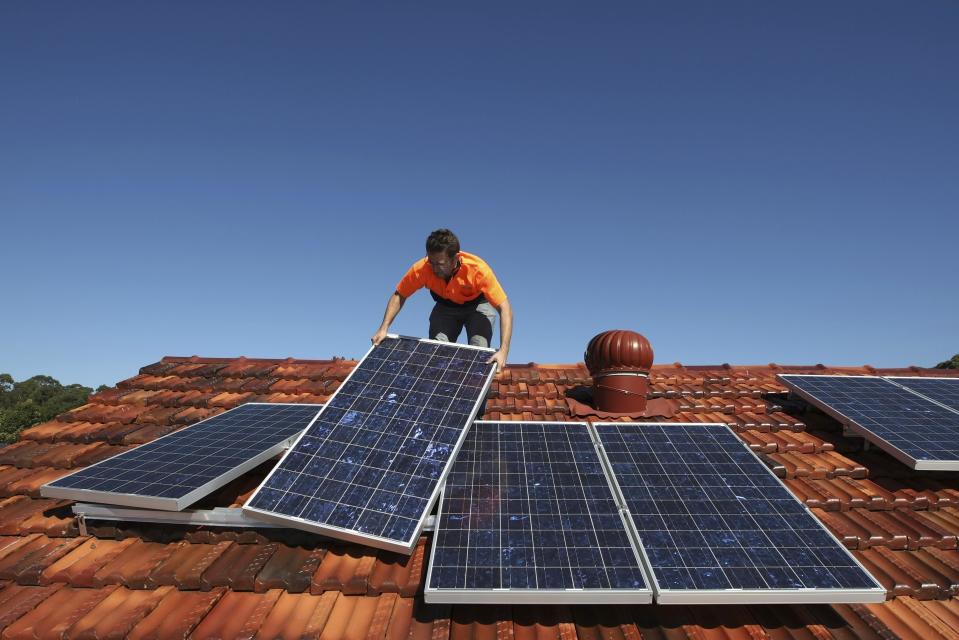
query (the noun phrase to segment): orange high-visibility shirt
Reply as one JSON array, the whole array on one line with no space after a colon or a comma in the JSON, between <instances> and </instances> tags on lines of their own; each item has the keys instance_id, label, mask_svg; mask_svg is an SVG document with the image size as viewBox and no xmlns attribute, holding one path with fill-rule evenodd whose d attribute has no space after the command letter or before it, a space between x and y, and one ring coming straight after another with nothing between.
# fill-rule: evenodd
<instances>
[{"instance_id":1,"label":"orange high-visibility shirt","mask_svg":"<svg viewBox=\"0 0 959 640\"><path fill-rule=\"evenodd\" d=\"M498 308L506 299L506 295L492 270L487 263L477 256L461 251L457 256L460 261L460 267L448 283L435 275L426 257L414 263L396 286L396 292L406 299L422 287L427 287L436 296L457 304L463 304L474 300L482 294L492 304Z\"/></svg>"}]
</instances>

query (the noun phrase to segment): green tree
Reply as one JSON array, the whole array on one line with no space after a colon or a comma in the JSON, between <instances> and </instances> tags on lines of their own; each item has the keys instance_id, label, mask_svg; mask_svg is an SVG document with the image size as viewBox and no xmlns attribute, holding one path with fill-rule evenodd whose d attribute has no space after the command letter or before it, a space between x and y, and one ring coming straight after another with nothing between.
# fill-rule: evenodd
<instances>
[{"instance_id":1,"label":"green tree","mask_svg":"<svg viewBox=\"0 0 959 640\"><path fill-rule=\"evenodd\" d=\"M93 389L78 384L64 385L52 377L40 375L17 383L10 374L2 373L0 377L0 443L7 443L15 441L22 430L30 426L49 420L62 413L85 403Z\"/></svg>"},{"instance_id":2,"label":"green tree","mask_svg":"<svg viewBox=\"0 0 959 640\"><path fill-rule=\"evenodd\" d=\"M950 360L943 361L936 365L936 368L945 369L959 369L959 354L955 354Z\"/></svg>"}]
</instances>

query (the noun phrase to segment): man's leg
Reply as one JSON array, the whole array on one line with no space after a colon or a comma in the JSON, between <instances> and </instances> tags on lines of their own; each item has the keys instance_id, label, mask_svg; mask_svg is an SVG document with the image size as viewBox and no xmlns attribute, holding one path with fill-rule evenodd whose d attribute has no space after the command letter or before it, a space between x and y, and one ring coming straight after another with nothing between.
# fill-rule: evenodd
<instances>
[{"instance_id":1,"label":"man's leg","mask_svg":"<svg viewBox=\"0 0 959 640\"><path fill-rule=\"evenodd\" d=\"M467 316L465 324L470 345L482 347L489 347L492 340L493 326L497 313L493 306L488 302L484 302L480 304Z\"/></svg>"},{"instance_id":2,"label":"man's leg","mask_svg":"<svg viewBox=\"0 0 959 640\"><path fill-rule=\"evenodd\" d=\"M456 342L464 324L461 315L456 308L438 303L436 303L429 317L429 337L435 340L451 342Z\"/></svg>"}]
</instances>

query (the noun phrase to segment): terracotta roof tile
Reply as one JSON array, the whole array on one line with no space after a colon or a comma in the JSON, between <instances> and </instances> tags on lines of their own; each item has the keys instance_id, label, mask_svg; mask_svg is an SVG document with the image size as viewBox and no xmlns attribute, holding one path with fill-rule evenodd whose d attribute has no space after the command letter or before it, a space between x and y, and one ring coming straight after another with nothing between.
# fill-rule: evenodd
<instances>
[{"instance_id":1,"label":"terracotta roof tile","mask_svg":"<svg viewBox=\"0 0 959 640\"><path fill-rule=\"evenodd\" d=\"M212 377L227 364L225 363L209 363L189 362L178 363L169 369L166 373L180 377Z\"/></svg>"},{"instance_id":2,"label":"terracotta roof tile","mask_svg":"<svg viewBox=\"0 0 959 640\"><path fill-rule=\"evenodd\" d=\"M311 593L318 594L328 590L340 591L345 594L356 595L367 593L369 577L376 562L376 553L368 548L360 547L353 547L331 546L328 550L312 578L310 589Z\"/></svg>"},{"instance_id":3,"label":"terracotta roof tile","mask_svg":"<svg viewBox=\"0 0 959 640\"><path fill-rule=\"evenodd\" d=\"M214 395L207 400L207 406L212 407L220 407L228 409L235 407L243 403L254 394L250 393L239 393L223 392Z\"/></svg>"},{"instance_id":4,"label":"terracotta roof tile","mask_svg":"<svg viewBox=\"0 0 959 640\"><path fill-rule=\"evenodd\" d=\"M39 536L30 543L17 549L15 553L11 553L0 560L0 579L13 580L20 584L31 585L39 585L41 573L47 568L85 542L88 538L50 538L46 536Z\"/></svg>"},{"instance_id":5,"label":"terracotta roof tile","mask_svg":"<svg viewBox=\"0 0 959 640\"><path fill-rule=\"evenodd\" d=\"M226 377L248 378L253 377L264 377L270 375L271 372L279 366L276 362L266 362L249 359L242 357L234 360L218 371L219 375Z\"/></svg>"},{"instance_id":6,"label":"terracotta roof tile","mask_svg":"<svg viewBox=\"0 0 959 640\"><path fill-rule=\"evenodd\" d=\"M142 425L165 425L175 423L175 416L179 413L185 410L180 407L150 406L147 410L137 416L135 423Z\"/></svg>"},{"instance_id":7,"label":"terracotta roof tile","mask_svg":"<svg viewBox=\"0 0 959 640\"><path fill-rule=\"evenodd\" d=\"M284 591L280 589L273 589L263 593L241 592L227 592L215 605L196 627L192 635L196 638L253 638Z\"/></svg>"},{"instance_id":8,"label":"terracotta roof tile","mask_svg":"<svg viewBox=\"0 0 959 640\"><path fill-rule=\"evenodd\" d=\"M256 577L254 587L255 591L262 592L272 589L285 589L292 593L300 593L310 589L312 579L327 551L326 548L307 549L280 544Z\"/></svg>"},{"instance_id":9,"label":"terracotta roof tile","mask_svg":"<svg viewBox=\"0 0 959 640\"><path fill-rule=\"evenodd\" d=\"M45 484L61 477L69 473L69 470L61 469L41 468L39 469L32 469L30 473L20 479L7 483L0 492L0 496L11 495L26 495L35 498L40 498L40 488Z\"/></svg>"},{"instance_id":10,"label":"terracotta roof tile","mask_svg":"<svg viewBox=\"0 0 959 640\"><path fill-rule=\"evenodd\" d=\"M322 638L349 640L380 640L386 637L398 599L395 594L385 594L377 597L341 595L335 599L322 633ZM324 596L311 595L310 597L319 599ZM397 613L401 615L407 610L403 608ZM402 624L403 620L396 620L396 624Z\"/></svg>"},{"instance_id":11,"label":"terracotta roof tile","mask_svg":"<svg viewBox=\"0 0 959 640\"><path fill-rule=\"evenodd\" d=\"M118 386L94 393L88 397L87 402L90 403L111 404L113 405L121 403L121 399L128 393L128 389L121 388L118 384Z\"/></svg>"},{"instance_id":12,"label":"terracotta roof tile","mask_svg":"<svg viewBox=\"0 0 959 640\"><path fill-rule=\"evenodd\" d=\"M87 444L59 444L48 451L34 456L29 465L34 467L43 466L64 469L87 466L116 455L125 451L128 447L106 444L99 441Z\"/></svg>"},{"instance_id":13,"label":"terracotta roof tile","mask_svg":"<svg viewBox=\"0 0 959 640\"><path fill-rule=\"evenodd\" d=\"M166 597L173 591L173 587L161 587L155 590L130 590L120 586L69 628L69 638L77 640L99 640L112 639L121 640Z\"/></svg>"},{"instance_id":14,"label":"terracotta roof tile","mask_svg":"<svg viewBox=\"0 0 959 640\"><path fill-rule=\"evenodd\" d=\"M278 548L278 544L232 544L203 572L200 588L207 590L219 586L227 586L236 591L254 591L256 577Z\"/></svg>"},{"instance_id":15,"label":"terracotta roof tile","mask_svg":"<svg viewBox=\"0 0 959 640\"><path fill-rule=\"evenodd\" d=\"M28 468L31 459L33 455L50 451L56 445L52 443L39 443L35 441L20 441L10 445L0 448L0 464L14 466L18 468Z\"/></svg>"},{"instance_id":16,"label":"terracotta roof tile","mask_svg":"<svg viewBox=\"0 0 959 640\"><path fill-rule=\"evenodd\" d=\"M0 535L5 535L29 533L44 533L53 537L67 535L75 530L75 521L68 509L63 508L71 503L65 500L39 499L22 496L16 496L0 500Z\"/></svg>"},{"instance_id":17,"label":"terracotta roof tile","mask_svg":"<svg viewBox=\"0 0 959 640\"><path fill-rule=\"evenodd\" d=\"M3 638L54 638L65 637L71 627L118 588L111 585L102 589L78 589L67 586L57 590L44 600L35 608L18 619L3 631Z\"/></svg>"},{"instance_id":18,"label":"terracotta roof tile","mask_svg":"<svg viewBox=\"0 0 959 640\"><path fill-rule=\"evenodd\" d=\"M147 410L143 405L127 404L114 406L95 403L88 403L58 416L57 420L68 422L93 422L97 423L108 422L118 422L126 424L134 421L138 415Z\"/></svg>"},{"instance_id":19,"label":"terracotta roof tile","mask_svg":"<svg viewBox=\"0 0 959 640\"><path fill-rule=\"evenodd\" d=\"M923 512L901 510L891 511L872 511L857 509L841 512L827 512L816 509L814 513L851 549L864 549L879 545L897 549L914 549L934 546L943 549L955 549L957 544L956 533L922 517Z\"/></svg>"},{"instance_id":20,"label":"terracotta roof tile","mask_svg":"<svg viewBox=\"0 0 959 640\"><path fill-rule=\"evenodd\" d=\"M921 603L923 607L934 615L954 631L959 628L959 603L955 599L947 601L933 601Z\"/></svg>"},{"instance_id":21,"label":"terracotta roof tile","mask_svg":"<svg viewBox=\"0 0 959 640\"><path fill-rule=\"evenodd\" d=\"M10 497L14 495L20 495L21 493L14 490L12 486L42 470L38 470L25 468L20 468L10 465L4 465L0 467L0 497Z\"/></svg>"},{"instance_id":22,"label":"terracotta roof tile","mask_svg":"<svg viewBox=\"0 0 959 640\"><path fill-rule=\"evenodd\" d=\"M856 552L857 556L892 595L899 596L903 595L923 599L949 598L959 593L959 571L925 550L913 551L893 551L883 547L876 547L872 549ZM940 553L956 554L956 551L944 551Z\"/></svg>"},{"instance_id":23,"label":"terracotta roof tile","mask_svg":"<svg viewBox=\"0 0 959 640\"><path fill-rule=\"evenodd\" d=\"M283 593L270 612L257 633L257 638L298 640L302 638L320 638L341 593L335 592L328 592L318 597L307 593L299 594Z\"/></svg>"},{"instance_id":24,"label":"terracotta roof tile","mask_svg":"<svg viewBox=\"0 0 959 640\"><path fill-rule=\"evenodd\" d=\"M739 432L740 437L755 451L763 453L820 453L834 450L834 445L808 433L791 433L787 431L768 432L754 431L746 431Z\"/></svg>"},{"instance_id":25,"label":"terracotta roof tile","mask_svg":"<svg viewBox=\"0 0 959 640\"><path fill-rule=\"evenodd\" d=\"M185 543L174 547L173 553L157 566L149 575L148 582L150 588L162 585L173 585L182 590L192 590L201 588L201 575L226 551L235 543L227 541L215 544L197 544Z\"/></svg>"},{"instance_id":26,"label":"terracotta roof tile","mask_svg":"<svg viewBox=\"0 0 959 640\"><path fill-rule=\"evenodd\" d=\"M144 366L139 369L139 374L144 375L157 376L164 375L169 371L175 367L177 363L173 362L164 362L159 362Z\"/></svg>"},{"instance_id":27,"label":"terracotta roof tile","mask_svg":"<svg viewBox=\"0 0 959 640\"><path fill-rule=\"evenodd\" d=\"M123 436L121 442L126 445L138 445L146 443L173 432L178 428L179 425L169 424L163 425L154 425L140 426L136 429L131 431Z\"/></svg>"},{"instance_id":28,"label":"terracotta roof tile","mask_svg":"<svg viewBox=\"0 0 959 640\"><path fill-rule=\"evenodd\" d=\"M169 557L176 549L176 545L170 545L159 543L138 541L125 548L112 559L97 570L93 577L93 586L98 588L107 585L123 585L129 588L142 589L149 587L149 577L153 570Z\"/></svg>"},{"instance_id":29,"label":"terracotta roof tile","mask_svg":"<svg viewBox=\"0 0 959 640\"><path fill-rule=\"evenodd\" d=\"M173 590L144 618L129 633L128 640L162 640L185 639L223 596L227 593L227 589L220 587L208 592L184 591Z\"/></svg>"},{"instance_id":30,"label":"terracotta roof tile","mask_svg":"<svg viewBox=\"0 0 959 640\"><path fill-rule=\"evenodd\" d=\"M30 534L26 535L6 535L0 536L0 559L5 558L19 549L42 537L42 534Z\"/></svg>"},{"instance_id":31,"label":"terracotta roof tile","mask_svg":"<svg viewBox=\"0 0 959 640\"><path fill-rule=\"evenodd\" d=\"M332 381L324 380L313 380L306 378L298 379L280 378L269 387L270 392L279 393L290 393L297 394L308 393L316 395L329 395Z\"/></svg>"},{"instance_id":32,"label":"terracotta roof tile","mask_svg":"<svg viewBox=\"0 0 959 640\"><path fill-rule=\"evenodd\" d=\"M842 612L833 607L823 605L801 606L776 606L772 607L751 605L747 609L770 638L789 637L805 639L823 639L834 638L844 640L866 639L878 640L879 636L869 628L865 622L850 610Z\"/></svg>"},{"instance_id":33,"label":"terracotta roof tile","mask_svg":"<svg viewBox=\"0 0 959 640\"><path fill-rule=\"evenodd\" d=\"M924 640L933 637L959 639L959 633L955 628L951 627L923 604L911 598L903 597L878 605L852 605L853 609L873 628L883 634L890 633L896 637L904 639Z\"/></svg>"},{"instance_id":34,"label":"terracotta roof tile","mask_svg":"<svg viewBox=\"0 0 959 640\"><path fill-rule=\"evenodd\" d=\"M268 377L266 378L240 378L234 379L243 383L237 390L254 394L261 394L268 393L273 384L279 379L274 377Z\"/></svg>"},{"instance_id":35,"label":"terracotta roof tile","mask_svg":"<svg viewBox=\"0 0 959 640\"><path fill-rule=\"evenodd\" d=\"M251 396L247 402L280 403L292 403L323 404L328 400L328 396L321 396L305 393L301 394L275 393L270 393Z\"/></svg>"},{"instance_id":36,"label":"terracotta roof tile","mask_svg":"<svg viewBox=\"0 0 959 640\"><path fill-rule=\"evenodd\" d=\"M768 458L772 463L773 470L780 478L788 478L805 477L814 479L847 476L854 478L864 478L869 474L866 467L834 451L826 451L821 453L809 454L781 453L769 454Z\"/></svg>"},{"instance_id":37,"label":"terracotta roof tile","mask_svg":"<svg viewBox=\"0 0 959 640\"><path fill-rule=\"evenodd\" d=\"M44 587L24 586L13 584L9 584L0 591L0 632L15 621L38 607L41 603L65 585L59 584Z\"/></svg>"},{"instance_id":38,"label":"terracotta roof tile","mask_svg":"<svg viewBox=\"0 0 959 640\"><path fill-rule=\"evenodd\" d=\"M133 539L119 541L91 538L75 548L69 553L47 567L40 576L39 584L48 584L60 582L69 584L73 586L90 588L94 586L94 576L96 572L114 559L128 547L139 542Z\"/></svg>"},{"instance_id":39,"label":"terracotta roof tile","mask_svg":"<svg viewBox=\"0 0 959 640\"><path fill-rule=\"evenodd\" d=\"M421 598L417 598L409 608L412 615L406 637L410 640L448 640L451 632L451 622L450 618L452 609L449 605L434 605L426 604ZM401 598L394 607L398 609L410 601Z\"/></svg>"},{"instance_id":40,"label":"terracotta roof tile","mask_svg":"<svg viewBox=\"0 0 959 640\"><path fill-rule=\"evenodd\" d=\"M426 550L426 538L422 536L412 554L408 556L401 554L382 552L377 556L376 562L369 577L369 586L368 595L374 595L380 593L398 593L404 597L412 597L417 594L424 578L424 566Z\"/></svg>"},{"instance_id":41,"label":"terracotta roof tile","mask_svg":"<svg viewBox=\"0 0 959 640\"><path fill-rule=\"evenodd\" d=\"M757 451L764 452L791 489L870 564L898 602L912 602L884 620L868 607L838 606L752 607L427 607L418 596L424 573L425 538L411 557L326 543L313 536L276 530L265 531L90 522L90 533L120 540L50 539L49 535L75 535L75 525L65 501L31 500L44 478L97 459L93 452L112 451L109 445L143 443L247 401L325 402L356 362L193 358L166 358L106 392L93 395L85 407L26 431L20 444L0 450L0 495L0 530L0 554L0 587L4 578L50 583L50 588L9 584L0 594L12 602L34 598L41 608L46 594L63 583L97 594L105 586L120 589L93 611L65 611L72 620L49 620L43 632L98 636L165 637L219 633L266 637L389 638L393 640L443 640L451 636L522 640L663 637L868 637L886 633L906 616L956 622L954 600L927 600L955 595L959 564L955 541L959 528L959 485L950 474L916 473L878 451L862 451L860 439L844 437L839 423L787 395L774 374L789 371L867 373L865 367L757 367L657 365L651 374L652 394L684 408L672 420L726 423ZM591 384L584 365L511 365L495 380L484 417L495 419L562 420L571 417L565 394L573 387ZM263 473L258 469L222 488L203 503L239 506ZM21 535L40 530L48 535Z\"/></svg>"},{"instance_id":42,"label":"terracotta roof tile","mask_svg":"<svg viewBox=\"0 0 959 640\"><path fill-rule=\"evenodd\" d=\"M85 443L97 440L105 440L112 431L125 426L120 423L112 422L63 422L56 419L30 428L21 433L21 440L35 440L43 442L72 442Z\"/></svg>"},{"instance_id":43,"label":"terracotta roof tile","mask_svg":"<svg viewBox=\"0 0 959 640\"><path fill-rule=\"evenodd\" d=\"M786 479L785 483L796 496L811 508L819 508L829 511L847 510L854 508L877 510L887 510L895 508L927 508L929 504L928 500L918 501L910 501L905 497L897 496L868 479L854 479L847 477L839 477L831 479L822 479L800 478Z\"/></svg>"}]
</instances>

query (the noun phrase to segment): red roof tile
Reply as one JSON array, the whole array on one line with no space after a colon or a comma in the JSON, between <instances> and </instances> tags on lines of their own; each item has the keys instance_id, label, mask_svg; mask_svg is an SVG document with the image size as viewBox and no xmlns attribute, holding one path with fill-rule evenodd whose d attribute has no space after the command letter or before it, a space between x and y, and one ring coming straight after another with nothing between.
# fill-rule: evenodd
<instances>
[{"instance_id":1,"label":"red roof tile","mask_svg":"<svg viewBox=\"0 0 959 640\"><path fill-rule=\"evenodd\" d=\"M101 589L78 589L68 586L59 589L40 602L38 606L13 622L3 632L4 638L45 638L64 637L72 626L113 593L118 587L110 585ZM43 590L50 587L38 587Z\"/></svg>"},{"instance_id":2,"label":"red roof tile","mask_svg":"<svg viewBox=\"0 0 959 640\"><path fill-rule=\"evenodd\" d=\"M126 637L134 627L159 605L159 603L173 591L173 587L161 587L155 590L144 591L130 590L123 587L118 587L84 616L75 622L69 629L69 638L79 640L101 640L109 638L121 639Z\"/></svg>"},{"instance_id":3,"label":"red roof tile","mask_svg":"<svg viewBox=\"0 0 959 640\"><path fill-rule=\"evenodd\" d=\"M955 599L959 575L959 481L951 474L915 473L877 450L863 451L860 440L846 437L833 419L788 397L774 375L784 372L875 374L869 367L705 366L655 365L651 373L652 394L680 408L673 421L726 423L767 460L793 491L871 567L894 599L884 605L689 607L515 607L427 606L419 595L425 570L426 537L410 557L326 542L309 534L287 530L234 530L121 523L88 523L92 538L80 538L66 502L36 498L41 483L135 444L144 443L246 401L325 403L356 362L171 357L141 369L140 374L91 397L87 405L25 431L20 442L0 450L0 528L0 591L0 628L14 634L149 638L228 636L261 637L388 638L392 640L442 640L446 638L595 639L654 637L876 637L902 631L949 636L959 617ZM493 382L485 419L570 420L566 395L572 388L591 384L588 371L581 365L511 365ZM204 503L240 506L266 471L257 469L218 491ZM908 370L915 375L941 374L926 370Z\"/></svg>"},{"instance_id":4,"label":"red roof tile","mask_svg":"<svg viewBox=\"0 0 959 640\"><path fill-rule=\"evenodd\" d=\"M128 640L162 640L185 639L204 618L207 614L228 591L224 588L216 588L208 592L198 592L171 590L159 603L150 614L143 618L129 633Z\"/></svg>"}]
</instances>

